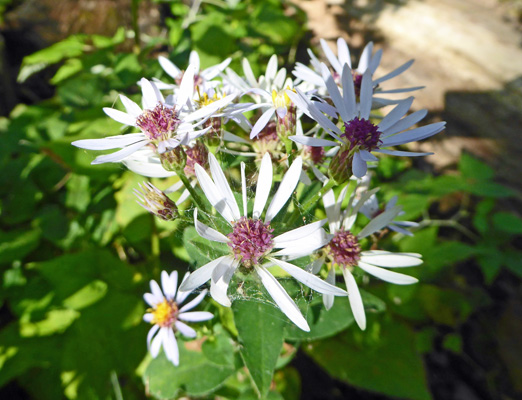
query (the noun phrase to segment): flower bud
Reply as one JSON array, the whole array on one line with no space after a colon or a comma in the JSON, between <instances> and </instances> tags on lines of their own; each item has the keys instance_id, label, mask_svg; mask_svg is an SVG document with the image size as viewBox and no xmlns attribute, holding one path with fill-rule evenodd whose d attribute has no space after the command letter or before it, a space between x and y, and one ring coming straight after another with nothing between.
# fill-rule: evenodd
<instances>
[{"instance_id":1,"label":"flower bud","mask_svg":"<svg viewBox=\"0 0 522 400\"><path fill-rule=\"evenodd\" d=\"M183 170L186 164L187 160L187 156L181 145L173 149L164 153L159 154L162 166L165 170L169 171L178 172Z\"/></svg>"},{"instance_id":2,"label":"flower bud","mask_svg":"<svg viewBox=\"0 0 522 400\"><path fill-rule=\"evenodd\" d=\"M173 221L178 215L177 205L163 192L148 182L144 182L143 184L139 184L141 191L135 189L134 192L138 199L138 203L144 208L151 213L166 221Z\"/></svg>"},{"instance_id":3,"label":"flower bud","mask_svg":"<svg viewBox=\"0 0 522 400\"><path fill-rule=\"evenodd\" d=\"M343 145L339 151L332 159L329 166L328 173L330 178L334 180L337 184L341 184L348 181L352 175L352 170L353 154L351 153L346 145Z\"/></svg>"}]
</instances>

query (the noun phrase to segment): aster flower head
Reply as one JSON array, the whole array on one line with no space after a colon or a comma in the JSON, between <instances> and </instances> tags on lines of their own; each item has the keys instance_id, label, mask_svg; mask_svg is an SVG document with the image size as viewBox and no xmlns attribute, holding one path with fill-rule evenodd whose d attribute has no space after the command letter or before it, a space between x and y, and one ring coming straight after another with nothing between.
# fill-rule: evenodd
<instances>
[{"instance_id":1,"label":"aster flower head","mask_svg":"<svg viewBox=\"0 0 522 400\"><path fill-rule=\"evenodd\" d=\"M192 291L182 292L177 289L178 275L176 270L169 275L165 270L161 274L161 289L156 281L152 280L150 282L151 293L145 293L144 299L151 308L149 308L143 318L145 322L153 324L147 336L147 342L148 348L153 358L156 358L162 346L166 356L175 366L179 366L179 351L175 333L178 332L185 337L192 338L196 338L196 331L185 323L188 322L199 322L208 320L214 317L212 313L204 311L190 311L200 303L204 298L206 294L205 290L191 301L184 305L182 305ZM184 277L184 282L189 277L188 273Z\"/></svg>"},{"instance_id":2,"label":"aster flower head","mask_svg":"<svg viewBox=\"0 0 522 400\"><path fill-rule=\"evenodd\" d=\"M345 64L350 70L351 76L356 96L357 99L361 93L362 79L363 76L368 70L372 78L379 66L383 53L381 49L377 50L374 54L374 47L373 42L369 42L364 48L362 52L356 67L352 64L349 46L343 38L338 38L337 43L337 56L331 49L324 39L320 39L320 44L323 51L324 55L328 61L334 81L337 85L344 89L343 83L341 78ZM307 50L310 57L311 68L301 63L297 63L293 74L298 78L313 85L323 92L326 86L322 76L323 74L321 63L310 49ZM413 64L414 60L410 60L389 73L376 79L372 79L372 90L374 94L403 93L422 89L423 86L407 88L388 90L381 90L380 84L393 78L401 74L405 71ZM397 101L374 97L374 106L381 106L387 104L392 104Z\"/></svg>"},{"instance_id":3,"label":"aster flower head","mask_svg":"<svg viewBox=\"0 0 522 400\"><path fill-rule=\"evenodd\" d=\"M388 147L396 146L427 138L436 134L444 129L445 122L439 122L416 128L410 129L427 115L427 110L420 110L405 117L413 101L413 97L398 102L394 109L390 112L377 124L371 123L370 116L372 104L372 82L371 73L368 69L363 75L361 89L360 101L357 103L351 72L348 65L344 66L341 78L343 83L343 93L341 94L328 68L323 63L323 78L334 107L326 106L319 102L310 100L299 90L295 93L287 93L299 108L318 123L335 141L305 136L293 136L289 138L296 142L310 146L327 147L340 147L332 162L334 178L337 182L345 181L352 174L359 178L363 177L367 171L367 162L379 160L371 153L381 153L400 156L422 156L432 154L403 151L389 150ZM340 122L339 126L332 122L324 113L335 118Z\"/></svg>"},{"instance_id":4,"label":"aster flower head","mask_svg":"<svg viewBox=\"0 0 522 400\"><path fill-rule=\"evenodd\" d=\"M297 306L274 276L269 271L269 267L278 266L298 281L318 292L333 295L347 295L344 291L325 282L316 276L286 261L307 256L328 243L330 238L321 227L327 220L318 221L275 236L271 222L287 202L299 182L303 161L298 157L288 169L271 201L267 206L272 185L273 173L270 155L266 153L261 163L252 213L247 213L247 193L245 173L245 165L241 164L243 206L241 211L221 168L213 155L209 153L209 162L212 179L200 165L195 166L197 178L208 200L231 227L226 233L222 233L206 225L198 220L196 211L194 217L196 230L200 236L211 241L228 244L230 253L206 264L197 269L180 287L184 290L192 290L210 280L210 293L215 300L226 307L231 305L227 292L232 276L240 266L245 272L255 274L284 314L301 329L308 331L309 327Z\"/></svg>"},{"instance_id":5,"label":"aster flower head","mask_svg":"<svg viewBox=\"0 0 522 400\"><path fill-rule=\"evenodd\" d=\"M324 249L325 259L330 260L331 266L326 281L335 284L335 266L339 267L345 280L351 308L355 319L359 327L364 330L366 326L366 318L362 298L353 273L356 268L387 282L402 285L412 284L417 282L416 278L389 270L391 268L411 267L422 264L421 254L412 253L396 253L372 250L368 251L362 249L361 240L379 231L391 223L402 210L396 206L388 209L374 218L356 234L354 224L358 213L365 202L376 193L377 189L365 192L357 203L354 202L354 195L350 197L347 207L342 211L341 206L346 195L347 185L336 200L332 189L322 198L328 219L330 233L334 237ZM333 305L333 296L327 294L322 297L327 309Z\"/></svg>"},{"instance_id":6,"label":"aster flower head","mask_svg":"<svg viewBox=\"0 0 522 400\"><path fill-rule=\"evenodd\" d=\"M121 150L106 155L98 156L91 164L97 164L109 162L119 162L145 146L150 145L157 154L162 154L177 147L181 144L186 144L204 134L210 128L196 130L197 126L218 110L233 100L234 95L228 96L194 112L188 112L186 106L188 101L192 98L194 74L194 67L190 66L185 72L178 94L175 99L171 96L165 99L154 83L143 78L140 82L142 90L142 108L123 94L120 98L127 112L123 112L112 108L104 108L104 112L113 119L125 125L139 128L142 133L137 133L107 137L102 139L95 139L79 140L71 143L78 147L91 150L104 150L121 148Z\"/></svg>"}]
</instances>

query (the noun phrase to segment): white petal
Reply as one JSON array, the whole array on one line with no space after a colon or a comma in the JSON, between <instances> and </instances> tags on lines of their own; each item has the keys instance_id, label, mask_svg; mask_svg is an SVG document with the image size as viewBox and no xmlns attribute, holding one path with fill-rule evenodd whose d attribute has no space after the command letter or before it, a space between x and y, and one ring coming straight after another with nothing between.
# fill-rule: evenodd
<instances>
[{"instance_id":1,"label":"white petal","mask_svg":"<svg viewBox=\"0 0 522 400\"><path fill-rule=\"evenodd\" d=\"M372 106L372 99L373 89L371 75L371 71L367 70L363 75L361 86L360 95L360 114L361 118L367 119L369 118Z\"/></svg>"},{"instance_id":2,"label":"white petal","mask_svg":"<svg viewBox=\"0 0 522 400\"><path fill-rule=\"evenodd\" d=\"M222 256L206 264L192 272L188 278L181 284L179 290L183 292L189 292L204 284L206 282L211 279L212 273L214 270L227 256Z\"/></svg>"},{"instance_id":3,"label":"white petal","mask_svg":"<svg viewBox=\"0 0 522 400\"><path fill-rule=\"evenodd\" d=\"M116 121L126 125L132 126L136 126L136 117L125 112L120 111L116 109L106 107L102 109L108 116Z\"/></svg>"},{"instance_id":4,"label":"white petal","mask_svg":"<svg viewBox=\"0 0 522 400\"><path fill-rule=\"evenodd\" d=\"M274 256L288 256L289 259L295 259L310 255L316 250L327 245L334 236L325 233L324 229L319 229L303 238L292 241L287 241L284 243L285 247L278 251L270 254Z\"/></svg>"},{"instance_id":5,"label":"white petal","mask_svg":"<svg viewBox=\"0 0 522 400\"><path fill-rule=\"evenodd\" d=\"M170 328L161 328L158 333L152 341L151 345L150 346L150 351L152 358L156 358L159 353L159 351L163 342L163 339L166 334L166 330Z\"/></svg>"},{"instance_id":6,"label":"white petal","mask_svg":"<svg viewBox=\"0 0 522 400\"><path fill-rule=\"evenodd\" d=\"M237 220L241 217L238 205L233 193L224 174L222 169L214 155L211 153L209 153L209 164L213 179L217 187L225 197L226 201L232 212L235 220Z\"/></svg>"},{"instance_id":7,"label":"white petal","mask_svg":"<svg viewBox=\"0 0 522 400\"><path fill-rule=\"evenodd\" d=\"M143 96L142 100L143 108L151 110L155 108L159 103L164 103L164 98L154 84L143 77L140 82L141 87Z\"/></svg>"},{"instance_id":8,"label":"white petal","mask_svg":"<svg viewBox=\"0 0 522 400\"><path fill-rule=\"evenodd\" d=\"M295 136L291 136L288 138L297 143L314 147L322 147L335 146L339 146L339 143L333 141L312 137L297 135Z\"/></svg>"},{"instance_id":9,"label":"white petal","mask_svg":"<svg viewBox=\"0 0 522 400\"><path fill-rule=\"evenodd\" d=\"M299 309L295 303L284 289L274 277L262 266L254 267L264 286L272 298L284 314L295 324L301 329L307 332L310 331L309 325L302 315Z\"/></svg>"},{"instance_id":10,"label":"white petal","mask_svg":"<svg viewBox=\"0 0 522 400\"><path fill-rule=\"evenodd\" d=\"M187 100L193 97L194 86L194 82L195 66L191 63L184 72L183 76L177 96L176 101L176 108L179 109L185 106L187 102Z\"/></svg>"},{"instance_id":11,"label":"white petal","mask_svg":"<svg viewBox=\"0 0 522 400\"><path fill-rule=\"evenodd\" d=\"M275 77L277 72L278 64L277 55L273 54L275 55L272 55L268 62L266 71L265 76L265 77L268 81L272 81Z\"/></svg>"},{"instance_id":12,"label":"white petal","mask_svg":"<svg viewBox=\"0 0 522 400\"><path fill-rule=\"evenodd\" d=\"M361 261L373 265L383 267L408 267L417 266L423 263L422 259L416 257L412 257L407 255L389 253L385 255L361 255Z\"/></svg>"},{"instance_id":13,"label":"white petal","mask_svg":"<svg viewBox=\"0 0 522 400\"><path fill-rule=\"evenodd\" d=\"M151 313L145 313L143 317L143 321L148 323L152 323L152 322L154 318L153 314Z\"/></svg>"},{"instance_id":14,"label":"white petal","mask_svg":"<svg viewBox=\"0 0 522 400\"><path fill-rule=\"evenodd\" d=\"M373 49L373 43L369 42L365 47L360 57L359 63L358 64L357 71L362 74L363 73L367 70L368 66L369 66L372 55Z\"/></svg>"},{"instance_id":15,"label":"white petal","mask_svg":"<svg viewBox=\"0 0 522 400\"><path fill-rule=\"evenodd\" d=\"M171 275L169 277L169 275L166 271L162 271L161 276L161 277L163 292L168 300L173 300L176 294L177 286L177 271L173 271Z\"/></svg>"},{"instance_id":16,"label":"white petal","mask_svg":"<svg viewBox=\"0 0 522 400\"><path fill-rule=\"evenodd\" d=\"M370 235L375 232L383 228L391 222L392 222L395 217L401 212L401 207L397 206L393 208L385 211L381 214L371 220L361 231L357 236L359 238L363 238Z\"/></svg>"},{"instance_id":17,"label":"white petal","mask_svg":"<svg viewBox=\"0 0 522 400\"><path fill-rule=\"evenodd\" d=\"M275 217L291 196L299 181L302 167L302 157L297 157L288 170L283 178L281 183L268 208L265 217L265 222L269 222Z\"/></svg>"},{"instance_id":18,"label":"white petal","mask_svg":"<svg viewBox=\"0 0 522 400\"><path fill-rule=\"evenodd\" d=\"M200 292L193 300L192 300L179 309L180 313L188 311L200 304L201 302L205 297L208 291L206 289ZM178 305L183 301L177 301ZM190 291L189 294L191 293Z\"/></svg>"},{"instance_id":19,"label":"white petal","mask_svg":"<svg viewBox=\"0 0 522 400\"><path fill-rule=\"evenodd\" d=\"M143 297L146 302L152 307L156 307L155 306L163 301L163 296L159 297L157 297L151 293L145 293Z\"/></svg>"},{"instance_id":20,"label":"white petal","mask_svg":"<svg viewBox=\"0 0 522 400\"><path fill-rule=\"evenodd\" d=\"M357 114L355 91L351 69L346 64L343 68L342 77L343 97L347 112L347 118L345 122L353 119Z\"/></svg>"},{"instance_id":21,"label":"white petal","mask_svg":"<svg viewBox=\"0 0 522 400\"><path fill-rule=\"evenodd\" d=\"M398 273L382 268L370 265L363 262L359 260L358 266L365 271L370 274L387 282L402 285L412 284L418 282L416 278L406 275Z\"/></svg>"},{"instance_id":22,"label":"white petal","mask_svg":"<svg viewBox=\"0 0 522 400\"><path fill-rule=\"evenodd\" d=\"M383 141L382 147L395 146L411 142L421 140L434 135L442 131L445 127L445 122L438 122L429 125L417 128L385 138Z\"/></svg>"},{"instance_id":23,"label":"white petal","mask_svg":"<svg viewBox=\"0 0 522 400\"><path fill-rule=\"evenodd\" d=\"M402 131L408 129L423 119L427 114L427 109L417 111L402 119L383 132L382 138L389 136Z\"/></svg>"},{"instance_id":24,"label":"white petal","mask_svg":"<svg viewBox=\"0 0 522 400\"><path fill-rule=\"evenodd\" d=\"M195 330L182 322L178 320L178 321L175 322L176 329L177 328L181 334L187 337L191 338L195 338L197 335Z\"/></svg>"},{"instance_id":25,"label":"white petal","mask_svg":"<svg viewBox=\"0 0 522 400\"><path fill-rule=\"evenodd\" d=\"M120 95L120 99L122 102L128 114L134 116L135 118L139 117L142 113L143 112L141 108L135 102L131 100L127 97L121 94Z\"/></svg>"},{"instance_id":26,"label":"white petal","mask_svg":"<svg viewBox=\"0 0 522 400\"><path fill-rule=\"evenodd\" d=\"M211 280L211 284L210 293L213 299L223 306L227 307L231 307L231 302L227 295L228 287L231 279L238 265L238 263L232 257L228 256L221 262L219 266L215 268L212 274Z\"/></svg>"},{"instance_id":27,"label":"white petal","mask_svg":"<svg viewBox=\"0 0 522 400\"><path fill-rule=\"evenodd\" d=\"M370 62L368 66L368 69L371 71L372 75L374 74L380 63L382 57L382 53L383 53L382 49L379 49L371 58Z\"/></svg>"},{"instance_id":28,"label":"white petal","mask_svg":"<svg viewBox=\"0 0 522 400\"><path fill-rule=\"evenodd\" d=\"M384 133L389 128L395 124L407 113L411 106L414 99L413 97L409 97L409 98L402 100L382 119L378 125L380 131Z\"/></svg>"},{"instance_id":29,"label":"white petal","mask_svg":"<svg viewBox=\"0 0 522 400\"><path fill-rule=\"evenodd\" d=\"M292 230L282 234L278 236L273 239L274 248L281 248L286 246L285 242L294 241L302 239L311 234L319 229L325 224L327 220L323 219Z\"/></svg>"},{"instance_id":30,"label":"white petal","mask_svg":"<svg viewBox=\"0 0 522 400\"><path fill-rule=\"evenodd\" d=\"M244 74L246 79L250 85L250 86L254 86L257 85L257 81L254 75L250 65L247 59L243 57L242 61L242 65Z\"/></svg>"},{"instance_id":31,"label":"white petal","mask_svg":"<svg viewBox=\"0 0 522 400\"><path fill-rule=\"evenodd\" d=\"M176 338L172 329L168 329L163 341L163 346L167 359L171 361L175 366L179 366L179 350Z\"/></svg>"},{"instance_id":32,"label":"white petal","mask_svg":"<svg viewBox=\"0 0 522 400\"><path fill-rule=\"evenodd\" d=\"M260 168L257 182L255 199L254 203L253 212L253 217L259 219L265 207L271 189L273 176L273 168L270 154L267 152L263 157Z\"/></svg>"},{"instance_id":33,"label":"white petal","mask_svg":"<svg viewBox=\"0 0 522 400\"><path fill-rule=\"evenodd\" d=\"M366 161L363 160L359 151L356 151L354 155L352 163L352 168L353 176L354 174L357 178L361 178L366 175L367 170L367 166Z\"/></svg>"},{"instance_id":34,"label":"white petal","mask_svg":"<svg viewBox=\"0 0 522 400\"><path fill-rule=\"evenodd\" d=\"M322 68L323 78L325 82L328 92L335 106L341 117L345 121L349 121L352 110L348 111L343 99L339 91L338 87L328 69L326 65L322 64Z\"/></svg>"},{"instance_id":35,"label":"white petal","mask_svg":"<svg viewBox=\"0 0 522 400\"><path fill-rule=\"evenodd\" d=\"M137 134L132 134L113 136L108 137L99 139L90 139L78 140L70 143L73 145L80 148L90 150L105 150L117 148L122 148L127 146L141 141L146 139L145 135L141 133L135 133Z\"/></svg>"},{"instance_id":36,"label":"white petal","mask_svg":"<svg viewBox=\"0 0 522 400\"><path fill-rule=\"evenodd\" d=\"M335 296L330 294L323 294L323 303L325 306L326 310L330 310L334 303ZM332 265L329 271L327 276L326 281L327 282L333 285L335 285L335 270Z\"/></svg>"},{"instance_id":37,"label":"white petal","mask_svg":"<svg viewBox=\"0 0 522 400\"><path fill-rule=\"evenodd\" d=\"M346 296L346 291L337 287L302 269L292 264L279 260L275 258L269 257L268 259L272 262L277 265L288 273L297 280L307 286L314 290L324 294L331 294L337 296Z\"/></svg>"},{"instance_id":38,"label":"white petal","mask_svg":"<svg viewBox=\"0 0 522 400\"><path fill-rule=\"evenodd\" d=\"M149 143L146 139L141 141L127 146L121 150L110 154L99 156L94 160L90 163L94 165L109 162L118 162L122 160L126 157L132 154Z\"/></svg>"},{"instance_id":39,"label":"white petal","mask_svg":"<svg viewBox=\"0 0 522 400\"><path fill-rule=\"evenodd\" d=\"M343 38L338 38L337 43L337 49L338 57L339 61L343 67L343 69L345 64L350 68L351 68L351 64L350 53L349 48L346 42Z\"/></svg>"},{"instance_id":40,"label":"white petal","mask_svg":"<svg viewBox=\"0 0 522 400\"><path fill-rule=\"evenodd\" d=\"M412 59L389 73L375 80L374 79L374 84L378 84L385 81L397 76L406 70L413 64L414 60Z\"/></svg>"},{"instance_id":41,"label":"white petal","mask_svg":"<svg viewBox=\"0 0 522 400\"><path fill-rule=\"evenodd\" d=\"M242 194L243 212L243 216L247 217L247 189L246 184L245 167L245 163L243 162L242 161L240 165L241 169L241 174Z\"/></svg>"},{"instance_id":42,"label":"white petal","mask_svg":"<svg viewBox=\"0 0 522 400\"><path fill-rule=\"evenodd\" d=\"M200 70L200 58L197 52L193 50L190 52L189 59L189 64L193 66L195 73L198 73Z\"/></svg>"},{"instance_id":43,"label":"white petal","mask_svg":"<svg viewBox=\"0 0 522 400\"><path fill-rule=\"evenodd\" d=\"M360 149L359 153L363 161L370 162L378 161L378 158L372 154L367 150Z\"/></svg>"},{"instance_id":44,"label":"white petal","mask_svg":"<svg viewBox=\"0 0 522 400\"><path fill-rule=\"evenodd\" d=\"M431 155L435 154L432 152L418 152L400 151L384 149L378 149L380 150L375 150L375 152L392 155L398 156L415 157Z\"/></svg>"},{"instance_id":45,"label":"white petal","mask_svg":"<svg viewBox=\"0 0 522 400\"><path fill-rule=\"evenodd\" d=\"M252 139L256 137L268 123L272 117L275 112L275 108L271 107L263 113L259 119L258 119L254 125L250 134L250 139Z\"/></svg>"},{"instance_id":46,"label":"white petal","mask_svg":"<svg viewBox=\"0 0 522 400\"><path fill-rule=\"evenodd\" d=\"M164 71L170 76L175 79L178 78L181 73L181 70L173 63L168 59L162 56L161 56L157 58L159 62Z\"/></svg>"},{"instance_id":47,"label":"white petal","mask_svg":"<svg viewBox=\"0 0 522 400\"><path fill-rule=\"evenodd\" d=\"M196 176L201 187L207 198L212 205L223 217L226 221L230 223L235 220L234 216L228 205L225 197L223 193L218 188L204 169L199 164L195 164L195 170Z\"/></svg>"},{"instance_id":48,"label":"white petal","mask_svg":"<svg viewBox=\"0 0 522 400\"><path fill-rule=\"evenodd\" d=\"M217 65L208 68L203 71L201 71L200 75L209 81L213 79L226 69L232 60L231 58L228 58L224 60L224 61Z\"/></svg>"},{"instance_id":49,"label":"white petal","mask_svg":"<svg viewBox=\"0 0 522 400\"><path fill-rule=\"evenodd\" d=\"M181 313L178 315L180 320L191 322L196 322L205 321L213 318L214 317L212 313L203 311L198 311L194 312L189 312Z\"/></svg>"},{"instance_id":50,"label":"white petal","mask_svg":"<svg viewBox=\"0 0 522 400\"><path fill-rule=\"evenodd\" d=\"M324 53L331 65L338 74L341 74L342 70L342 67L337 58L324 39L320 39L320 43Z\"/></svg>"},{"instance_id":51,"label":"white petal","mask_svg":"<svg viewBox=\"0 0 522 400\"><path fill-rule=\"evenodd\" d=\"M198 221L197 216L198 211L196 207L194 214L194 220L195 228L198 234L202 237L209 240L222 243L226 243L230 241L226 236L219 232Z\"/></svg>"},{"instance_id":52,"label":"white petal","mask_svg":"<svg viewBox=\"0 0 522 400\"><path fill-rule=\"evenodd\" d=\"M150 349L150 347L152 339L156 333L159 329L160 328L159 325L155 325L153 326L152 326L147 335L147 348Z\"/></svg>"},{"instance_id":53,"label":"white petal","mask_svg":"<svg viewBox=\"0 0 522 400\"><path fill-rule=\"evenodd\" d=\"M358 286L353 276L349 270L343 267L342 270L346 285L347 286L348 296L352 312L357 323L361 330L365 330L366 326L366 320L364 306L360 293Z\"/></svg>"}]
</instances>

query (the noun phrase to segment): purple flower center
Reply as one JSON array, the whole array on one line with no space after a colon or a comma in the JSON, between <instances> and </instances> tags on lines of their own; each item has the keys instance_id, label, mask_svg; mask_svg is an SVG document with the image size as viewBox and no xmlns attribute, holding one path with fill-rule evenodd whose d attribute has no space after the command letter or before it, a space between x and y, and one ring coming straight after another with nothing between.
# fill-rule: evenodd
<instances>
[{"instance_id":1,"label":"purple flower center","mask_svg":"<svg viewBox=\"0 0 522 400\"><path fill-rule=\"evenodd\" d=\"M314 164L315 165L321 164L322 163L324 159L325 153L324 147L314 146L306 146L305 144L304 149L305 153L307 153Z\"/></svg>"},{"instance_id":2,"label":"purple flower center","mask_svg":"<svg viewBox=\"0 0 522 400\"><path fill-rule=\"evenodd\" d=\"M254 139L254 141L270 142L271 141L279 141L279 139L277 133L277 125L275 121L269 121L265 127L259 133Z\"/></svg>"},{"instance_id":3,"label":"purple flower center","mask_svg":"<svg viewBox=\"0 0 522 400\"><path fill-rule=\"evenodd\" d=\"M248 268L260 264L260 259L268 253L273 247L273 229L271 229L269 223L264 224L261 220L242 217L233 224L233 231L226 236L231 240L228 244L234 254L235 259L240 261L243 266Z\"/></svg>"},{"instance_id":4,"label":"purple flower center","mask_svg":"<svg viewBox=\"0 0 522 400\"><path fill-rule=\"evenodd\" d=\"M354 85L354 89L356 97L357 98L361 97L360 96L363 75L360 74L356 71L352 70L352 76Z\"/></svg>"},{"instance_id":5,"label":"purple flower center","mask_svg":"<svg viewBox=\"0 0 522 400\"><path fill-rule=\"evenodd\" d=\"M175 131L180 123L180 121L174 108L165 105L160 103L152 110L145 110L137 119L137 126L147 135L150 140L164 140L170 138Z\"/></svg>"},{"instance_id":6,"label":"purple flower center","mask_svg":"<svg viewBox=\"0 0 522 400\"><path fill-rule=\"evenodd\" d=\"M327 251L332 258L334 263L342 267L355 266L360 258L360 246L356 237L349 231L345 231L343 227L341 230L337 231L332 239L326 248Z\"/></svg>"},{"instance_id":7,"label":"purple flower center","mask_svg":"<svg viewBox=\"0 0 522 400\"><path fill-rule=\"evenodd\" d=\"M345 130L341 136L345 138L350 150L357 148L363 150L372 151L379 148L379 145L383 143L380 139L381 133L378 129L378 126L363 118L360 119L357 117L344 123Z\"/></svg>"},{"instance_id":8,"label":"purple flower center","mask_svg":"<svg viewBox=\"0 0 522 400\"><path fill-rule=\"evenodd\" d=\"M186 147L185 150L187 156L186 165L184 168L185 175L189 177L191 176L195 176L195 164L198 164L206 169L208 165L208 151L205 145L201 142L197 142L194 146L190 147Z\"/></svg>"}]
</instances>

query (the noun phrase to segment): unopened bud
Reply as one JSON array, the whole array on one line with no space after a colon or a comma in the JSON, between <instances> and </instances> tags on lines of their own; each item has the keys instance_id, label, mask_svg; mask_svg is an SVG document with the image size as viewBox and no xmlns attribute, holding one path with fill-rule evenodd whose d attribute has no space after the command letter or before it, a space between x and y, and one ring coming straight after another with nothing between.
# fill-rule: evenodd
<instances>
[{"instance_id":1,"label":"unopened bud","mask_svg":"<svg viewBox=\"0 0 522 400\"><path fill-rule=\"evenodd\" d=\"M166 221L173 221L178 215L177 205L163 192L148 182L144 182L143 184L139 184L140 190L135 189L134 192L139 199L138 203L144 208L151 213Z\"/></svg>"},{"instance_id":2,"label":"unopened bud","mask_svg":"<svg viewBox=\"0 0 522 400\"><path fill-rule=\"evenodd\" d=\"M348 181L352 175L352 170L353 154L349 151L348 147L343 145L339 151L332 159L329 166L328 171L329 177L335 181L336 183L341 184Z\"/></svg>"},{"instance_id":3,"label":"unopened bud","mask_svg":"<svg viewBox=\"0 0 522 400\"><path fill-rule=\"evenodd\" d=\"M187 158L186 154L181 145L173 149L164 153L159 154L162 165L165 170L175 172L182 171L186 164Z\"/></svg>"}]
</instances>

